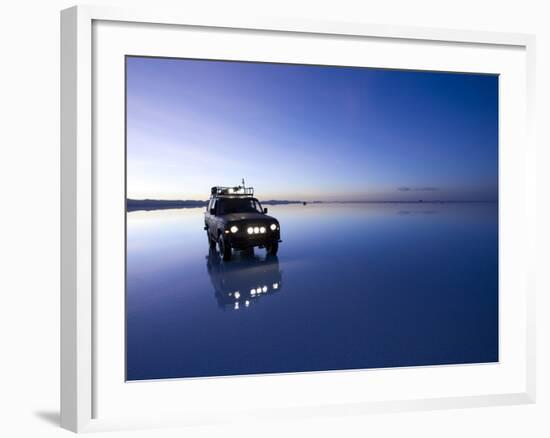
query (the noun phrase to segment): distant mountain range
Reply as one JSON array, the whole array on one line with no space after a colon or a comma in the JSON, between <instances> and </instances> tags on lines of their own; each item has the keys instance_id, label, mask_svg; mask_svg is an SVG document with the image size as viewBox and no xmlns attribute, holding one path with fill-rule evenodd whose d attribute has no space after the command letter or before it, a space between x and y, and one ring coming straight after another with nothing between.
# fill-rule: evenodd
<instances>
[{"instance_id":1,"label":"distant mountain range","mask_svg":"<svg viewBox=\"0 0 550 438\"><path fill-rule=\"evenodd\" d=\"M468 201L444 200L423 200L394 200L370 201L366 200L352 201L301 201L279 200L272 200L260 201L264 205L312 204L319 204L323 203L334 204L361 204L365 203L388 204L413 204L422 203L431 204L454 203L493 203L498 202L490 200ZM208 201L196 200L168 200L146 199L136 200L138 199L127 199L126 207L128 211L149 210L170 209L193 208L203 208L207 206Z\"/></svg>"},{"instance_id":2,"label":"distant mountain range","mask_svg":"<svg viewBox=\"0 0 550 438\"><path fill-rule=\"evenodd\" d=\"M127 211L148 210L166 209L197 208L206 207L208 201L194 200L165 200L145 199L141 200L131 199L127 199L127 203L126 205ZM261 201L261 204L268 205L303 204L303 201L273 200L268 200L266 201Z\"/></svg>"}]
</instances>

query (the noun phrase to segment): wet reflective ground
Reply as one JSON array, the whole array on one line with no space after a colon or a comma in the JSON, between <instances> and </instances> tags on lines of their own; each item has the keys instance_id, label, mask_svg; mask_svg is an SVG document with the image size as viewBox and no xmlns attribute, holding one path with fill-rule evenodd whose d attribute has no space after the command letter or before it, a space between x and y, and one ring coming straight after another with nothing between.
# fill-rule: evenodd
<instances>
[{"instance_id":1,"label":"wet reflective ground","mask_svg":"<svg viewBox=\"0 0 550 438\"><path fill-rule=\"evenodd\" d=\"M277 258L266 258L264 250L238 254L231 262L221 262L216 251L209 250L203 226L203 208L128 212L127 263L127 374L128 380L345 369L488 362L498 361L498 208L496 204L312 204L303 205L269 206L269 214L280 220L283 240Z\"/></svg>"}]
</instances>

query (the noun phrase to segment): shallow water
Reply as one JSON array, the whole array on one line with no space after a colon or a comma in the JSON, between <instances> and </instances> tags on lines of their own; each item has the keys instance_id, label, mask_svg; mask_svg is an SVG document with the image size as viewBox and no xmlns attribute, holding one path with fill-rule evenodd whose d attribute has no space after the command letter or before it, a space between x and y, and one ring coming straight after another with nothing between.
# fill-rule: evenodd
<instances>
[{"instance_id":1,"label":"shallow water","mask_svg":"<svg viewBox=\"0 0 550 438\"><path fill-rule=\"evenodd\" d=\"M217 253L209 251L203 224L203 208L130 212L127 219L127 380L267 373L488 362L498 361L498 204L310 204L269 206L269 214L280 220L282 237L278 258L266 258L264 249L256 249L254 254L237 254L231 262L221 262Z\"/></svg>"}]
</instances>

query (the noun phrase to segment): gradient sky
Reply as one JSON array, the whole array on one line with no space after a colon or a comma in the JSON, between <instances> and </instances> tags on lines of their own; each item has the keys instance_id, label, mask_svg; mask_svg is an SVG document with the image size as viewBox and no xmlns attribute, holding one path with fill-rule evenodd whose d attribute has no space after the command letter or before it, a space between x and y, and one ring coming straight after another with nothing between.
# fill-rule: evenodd
<instances>
[{"instance_id":1,"label":"gradient sky","mask_svg":"<svg viewBox=\"0 0 550 438\"><path fill-rule=\"evenodd\" d=\"M261 199L326 200L496 200L498 195L498 77L491 75L459 74L335 67L131 57L127 57L127 194L129 198L182 199L207 199L212 185L238 185L243 177Z\"/></svg>"}]
</instances>

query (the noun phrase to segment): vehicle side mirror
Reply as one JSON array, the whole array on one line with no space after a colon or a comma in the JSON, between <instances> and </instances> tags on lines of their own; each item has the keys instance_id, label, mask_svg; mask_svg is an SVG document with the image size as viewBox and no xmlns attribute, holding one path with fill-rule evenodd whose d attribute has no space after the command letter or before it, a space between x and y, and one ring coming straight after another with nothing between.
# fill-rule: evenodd
<instances>
[{"instance_id":1,"label":"vehicle side mirror","mask_svg":"<svg viewBox=\"0 0 550 438\"><path fill-rule=\"evenodd\" d=\"M264 208L263 210L264 214L267 214L268 210L268 208Z\"/></svg>"},{"instance_id":2,"label":"vehicle side mirror","mask_svg":"<svg viewBox=\"0 0 550 438\"><path fill-rule=\"evenodd\" d=\"M210 209L210 214L213 215L215 215L215 209L213 208Z\"/></svg>"}]
</instances>

